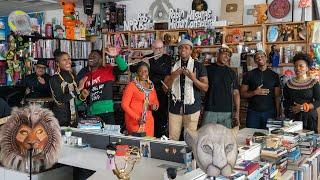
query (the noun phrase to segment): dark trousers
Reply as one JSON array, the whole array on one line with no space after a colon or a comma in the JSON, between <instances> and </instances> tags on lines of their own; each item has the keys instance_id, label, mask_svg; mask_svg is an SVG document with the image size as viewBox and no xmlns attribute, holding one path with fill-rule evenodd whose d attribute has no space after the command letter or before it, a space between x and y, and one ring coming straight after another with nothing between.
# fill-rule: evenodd
<instances>
[{"instance_id":1,"label":"dark trousers","mask_svg":"<svg viewBox=\"0 0 320 180\"><path fill-rule=\"evenodd\" d=\"M159 107L157 111L153 111L154 123L154 131L155 137L159 138L163 135L169 136L168 135L168 98L166 94L164 93L162 89L158 88L156 88L157 97L159 102Z\"/></svg>"},{"instance_id":2,"label":"dark trousers","mask_svg":"<svg viewBox=\"0 0 320 180\"><path fill-rule=\"evenodd\" d=\"M98 116L102 119L105 124L108 124L115 125L115 123L114 112L108 112L110 113L97 114L97 116Z\"/></svg>"},{"instance_id":3,"label":"dark trousers","mask_svg":"<svg viewBox=\"0 0 320 180\"><path fill-rule=\"evenodd\" d=\"M267 120L270 118L275 118L275 109L263 112L259 112L248 109L247 112L246 123L246 127L248 128L265 129L266 129Z\"/></svg>"}]
</instances>

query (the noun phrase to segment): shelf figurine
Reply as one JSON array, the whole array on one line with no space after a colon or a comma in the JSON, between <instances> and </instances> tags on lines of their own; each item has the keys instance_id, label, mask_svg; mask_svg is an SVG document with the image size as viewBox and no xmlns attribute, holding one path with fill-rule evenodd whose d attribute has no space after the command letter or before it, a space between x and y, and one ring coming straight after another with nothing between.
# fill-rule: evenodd
<instances>
[{"instance_id":1,"label":"shelf figurine","mask_svg":"<svg viewBox=\"0 0 320 180\"><path fill-rule=\"evenodd\" d=\"M268 4L256 4L258 5L254 5L254 11L253 16L256 17L255 23L258 24L262 24L266 22L268 18L267 14L266 16L266 12L268 9Z\"/></svg>"},{"instance_id":2,"label":"shelf figurine","mask_svg":"<svg viewBox=\"0 0 320 180\"><path fill-rule=\"evenodd\" d=\"M269 60L273 67L278 67L280 62L280 54L276 47L276 45L272 45L271 48L271 52L269 54Z\"/></svg>"}]
</instances>

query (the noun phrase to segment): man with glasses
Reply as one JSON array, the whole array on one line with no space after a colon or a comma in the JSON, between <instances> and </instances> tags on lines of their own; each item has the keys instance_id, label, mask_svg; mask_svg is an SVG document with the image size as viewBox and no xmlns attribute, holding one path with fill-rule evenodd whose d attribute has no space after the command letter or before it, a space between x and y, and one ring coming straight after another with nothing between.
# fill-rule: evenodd
<instances>
[{"instance_id":1,"label":"man with glasses","mask_svg":"<svg viewBox=\"0 0 320 180\"><path fill-rule=\"evenodd\" d=\"M149 58L150 70L150 79L154 84L159 102L159 108L157 111L153 111L153 116L155 120L155 137L160 137L163 135L167 135L168 109L167 110L168 103L168 99L166 94L163 90L161 81L163 81L164 80L166 75L170 75L171 71L171 69L172 57L164 53L164 45L162 41L160 40L155 40L152 45L153 54L147 55L147 57L154 57L150 59Z\"/></svg>"},{"instance_id":2,"label":"man with glasses","mask_svg":"<svg viewBox=\"0 0 320 180\"><path fill-rule=\"evenodd\" d=\"M29 75L25 76L26 77L22 80L20 85L26 87L26 94L25 98L40 98L49 97L51 96L50 92L49 79L50 77L46 72L47 65L45 61L41 60L39 60L35 66L35 72Z\"/></svg>"},{"instance_id":3,"label":"man with glasses","mask_svg":"<svg viewBox=\"0 0 320 180\"><path fill-rule=\"evenodd\" d=\"M222 46L219 50L216 63L211 64L207 67L209 86L209 88L206 94L204 110L204 115L202 125L209 123L216 123L221 124L228 128L232 128L232 121L234 121L236 125L239 125L240 98L238 81L236 73L229 67L230 61L231 55L232 57L232 52L230 48L226 46ZM233 108L235 105L235 111Z\"/></svg>"},{"instance_id":4,"label":"man with glasses","mask_svg":"<svg viewBox=\"0 0 320 180\"><path fill-rule=\"evenodd\" d=\"M249 72L244 75L241 88L241 93L242 97L247 98L249 102L247 112L246 127L250 128L254 128L265 129L268 118L274 118L280 116L280 83L278 74L267 67L266 56L265 52L261 51L257 51L254 56L254 60L258 67Z\"/></svg>"}]
</instances>

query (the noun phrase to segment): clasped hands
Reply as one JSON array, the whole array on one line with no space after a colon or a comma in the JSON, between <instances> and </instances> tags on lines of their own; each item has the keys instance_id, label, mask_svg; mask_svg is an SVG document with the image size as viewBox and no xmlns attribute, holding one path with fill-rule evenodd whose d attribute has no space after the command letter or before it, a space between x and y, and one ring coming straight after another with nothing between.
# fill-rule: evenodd
<instances>
[{"instance_id":1,"label":"clasped hands","mask_svg":"<svg viewBox=\"0 0 320 180\"><path fill-rule=\"evenodd\" d=\"M173 72L172 73L173 78L176 79L179 75L183 74L193 81L196 79L196 70L193 72L192 72L188 69L186 67L182 67L180 68L179 68Z\"/></svg>"}]
</instances>

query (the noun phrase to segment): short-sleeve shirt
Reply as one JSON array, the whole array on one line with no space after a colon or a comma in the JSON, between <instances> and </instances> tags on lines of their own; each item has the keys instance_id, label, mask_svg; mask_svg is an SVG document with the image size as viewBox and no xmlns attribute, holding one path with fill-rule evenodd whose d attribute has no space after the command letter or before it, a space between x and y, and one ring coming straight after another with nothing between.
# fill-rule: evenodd
<instances>
[{"instance_id":1,"label":"short-sleeve shirt","mask_svg":"<svg viewBox=\"0 0 320 180\"><path fill-rule=\"evenodd\" d=\"M279 75L275 72L270 69L266 69L265 71L262 71L258 68L256 68L244 75L242 83L244 85L248 85L249 89L247 90L252 91L253 91L259 87L260 85L264 85L261 87L270 91L268 95L259 95L249 98L249 101L248 108L255 111L262 112L269 111L273 109L275 109L275 89L276 87L280 87L280 84Z\"/></svg>"},{"instance_id":2,"label":"short-sleeve shirt","mask_svg":"<svg viewBox=\"0 0 320 180\"><path fill-rule=\"evenodd\" d=\"M185 75L181 74L180 77L181 101L179 101L175 103L171 100L170 103L170 107L169 109L170 113L177 114L186 114L184 115L192 114L200 110L201 106L201 90L199 89L194 85L193 84L194 92L194 96L195 100L194 104L190 105L185 105L183 104L184 98L184 89ZM194 61L194 65L193 72L196 72L196 78L198 79L201 77L207 76L207 72L205 66L201 63L197 61ZM185 61L181 61L181 67L187 67L187 65L188 61L184 62Z\"/></svg>"},{"instance_id":3,"label":"short-sleeve shirt","mask_svg":"<svg viewBox=\"0 0 320 180\"><path fill-rule=\"evenodd\" d=\"M226 66L220 66L215 63L208 66L207 67L208 78L209 86L208 90L206 94L205 103L205 108L204 106L205 111L218 112L231 112L232 110L232 104L233 92L235 89L239 89L238 79L236 73L230 68Z\"/></svg>"}]
</instances>

